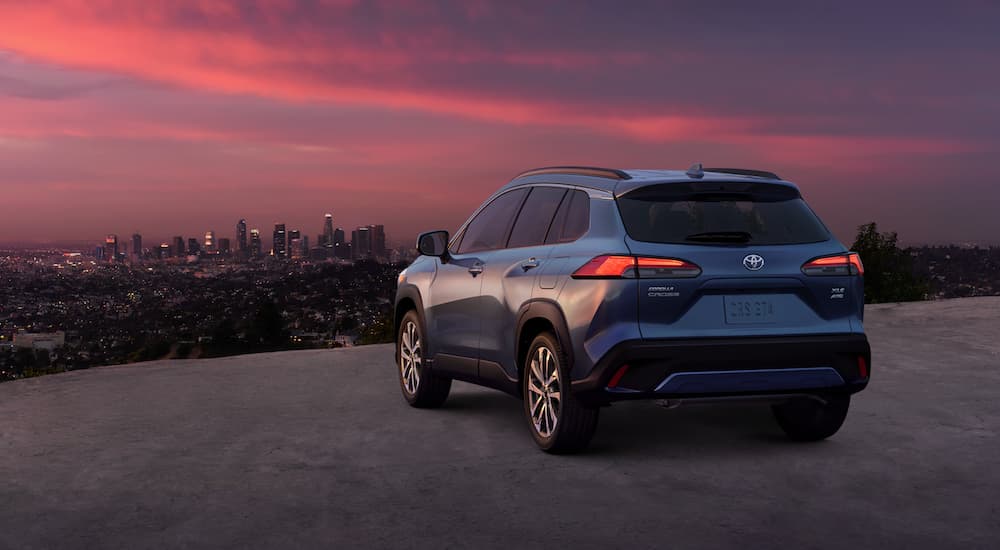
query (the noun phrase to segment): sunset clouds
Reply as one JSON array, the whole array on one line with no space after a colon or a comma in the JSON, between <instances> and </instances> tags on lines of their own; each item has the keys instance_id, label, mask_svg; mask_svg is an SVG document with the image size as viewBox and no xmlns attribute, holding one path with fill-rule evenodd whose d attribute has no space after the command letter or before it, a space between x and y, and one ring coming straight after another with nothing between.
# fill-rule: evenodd
<instances>
[{"instance_id":1,"label":"sunset clouds","mask_svg":"<svg viewBox=\"0 0 1000 550\"><path fill-rule=\"evenodd\" d=\"M454 227L466 211L510 175L535 164L572 163L682 167L694 161L760 166L784 172L835 211L848 202L830 185L873 186L873 199L903 188L930 198L908 198L910 211L931 213L957 164L984 181L1000 176L989 160L1000 150L1000 80L991 69L1000 57L996 6L982 1L938 7L830 4L822 9L794 2L748 8L734 3L644 2L241 1L155 2L76 1L28 2L0 0L0 194L0 242L37 236L52 240L137 230L157 235L201 231L243 216L262 227L281 219L315 233L323 210L332 209L343 226L382 220L399 240L422 227ZM850 214L821 212L843 231L870 218L894 222L914 239L933 240L917 219L895 215L890 204L872 204ZM989 215L972 211L948 239L975 238L980 231L1000 231ZM66 221L49 236L23 230L28 209ZM399 197L440 214L436 217L418 209L402 215L391 204ZM109 207L94 211L73 206L92 202ZM158 209L143 200L163 195ZM197 202L184 195L197 188Z\"/></svg>"}]
</instances>

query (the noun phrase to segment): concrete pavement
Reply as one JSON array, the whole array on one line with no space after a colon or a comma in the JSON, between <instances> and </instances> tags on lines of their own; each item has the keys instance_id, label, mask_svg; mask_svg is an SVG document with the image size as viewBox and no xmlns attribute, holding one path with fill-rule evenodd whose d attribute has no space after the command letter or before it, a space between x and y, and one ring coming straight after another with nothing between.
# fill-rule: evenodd
<instances>
[{"instance_id":1,"label":"concrete pavement","mask_svg":"<svg viewBox=\"0 0 1000 550\"><path fill-rule=\"evenodd\" d=\"M647 402L606 408L589 454L557 458L537 451L527 431L517 399L457 382L445 409L411 410L400 397L389 346L254 355L220 359L159 362L103 368L0 384L0 548L618 548L997 548L1000 535L1000 297L869 307L867 328L873 345L873 382L855 399L845 427L830 441L805 445L786 442L763 405L707 406L665 410Z\"/></svg>"}]
</instances>

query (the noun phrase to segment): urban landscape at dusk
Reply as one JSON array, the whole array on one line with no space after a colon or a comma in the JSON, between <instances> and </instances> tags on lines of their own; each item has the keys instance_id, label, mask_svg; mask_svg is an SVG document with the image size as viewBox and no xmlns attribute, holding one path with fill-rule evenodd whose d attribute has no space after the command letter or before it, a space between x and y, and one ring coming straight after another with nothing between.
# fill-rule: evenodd
<instances>
[{"instance_id":1,"label":"urban landscape at dusk","mask_svg":"<svg viewBox=\"0 0 1000 550\"><path fill-rule=\"evenodd\" d=\"M717 548L996 550L1000 536L1000 68L1000 1L616 0L0 0L0 550L142 548L516 549Z\"/></svg>"}]
</instances>

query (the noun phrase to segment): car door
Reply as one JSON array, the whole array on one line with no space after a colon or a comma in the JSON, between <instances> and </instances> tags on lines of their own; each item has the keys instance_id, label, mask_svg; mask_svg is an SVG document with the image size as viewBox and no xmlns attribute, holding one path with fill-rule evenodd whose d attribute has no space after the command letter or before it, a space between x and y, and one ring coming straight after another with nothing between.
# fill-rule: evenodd
<instances>
[{"instance_id":1,"label":"car door","mask_svg":"<svg viewBox=\"0 0 1000 550\"><path fill-rule=\"evenodd\" d=\"M478 212L453 242L449 256L438 260L437 273L429 288L430 307L426 308L427 321L436 350L434 362L435 368L460 376L473 377L477 375L482 314L481 299L482 276L491 251L503 247L514 219L527 193L527 189L515 189L496 197Z\"/></svg>"},{"instance_id":2,"label":"car door","mask_svg":"<svg viewBox=\"0 0 1000 550\"><path fill-rule=\"evenodd\" d=\"M490 252L489 261L484 265L481 307L482 311L481 332L479 342L480 352L479 375L485 381L503 383L503 379L516 380L515 336L517 315L521 306L531 299L539 273L544 266L554 246L545 242L547 233L561 202L567 191L564 187L539 185L532 188L518 214L505 247Z\"/></svg>"}]
</instances>

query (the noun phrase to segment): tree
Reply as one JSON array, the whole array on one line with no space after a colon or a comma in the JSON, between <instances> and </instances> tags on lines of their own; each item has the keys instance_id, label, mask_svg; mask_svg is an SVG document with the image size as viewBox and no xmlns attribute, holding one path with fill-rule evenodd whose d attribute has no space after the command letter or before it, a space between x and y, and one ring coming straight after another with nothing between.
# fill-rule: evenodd
<instances>
[{"instance_id":1,"label":"tree","mask_svg":"<svg viewBox=\"0 0 1000 550\"><path fill-rule=\"evenodd\" d=\"M860 255L865 270L864 274L865 296L866 302L874 303L924 300L929 291L929 282L915 274L911 256L899 248L897 242L898 238L896 232L879 233L875 221L858 227L858 235L851 249Z\"/></svg>"},{"instance_id":2,"label":"tree","mask_svg":"<svg viewBox=\"0 0 1000 550\"><path fill-rule=\"evenodd\" d=\"M288 334L285 328L284 320L276 304L272 301L265 301L260 306L247 332L247 340L252 345L262 345L270 347L281 346L288 342Z\"/></svg>"}]
</instances>

